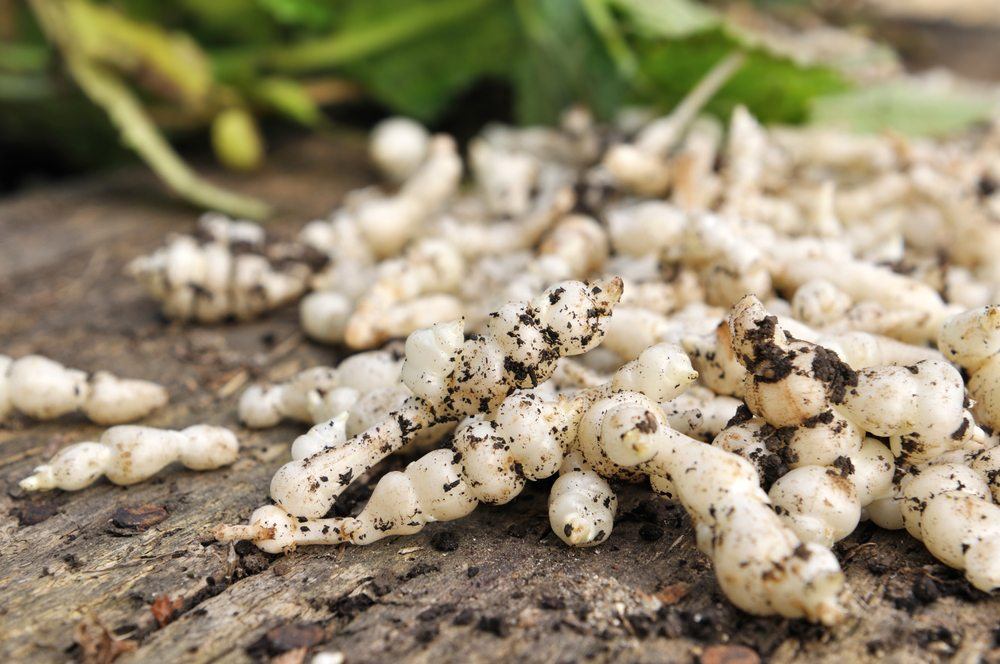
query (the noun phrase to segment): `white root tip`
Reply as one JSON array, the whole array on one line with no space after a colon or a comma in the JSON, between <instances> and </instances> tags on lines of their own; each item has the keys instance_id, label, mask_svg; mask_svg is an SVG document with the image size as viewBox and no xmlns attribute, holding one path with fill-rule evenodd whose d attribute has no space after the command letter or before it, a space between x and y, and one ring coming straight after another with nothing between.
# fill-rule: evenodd
<instances>
[{"instance_id":1,"label":"white root tip","mask_svg":"<svg viewBox=\"0 0 1000 664\"><path fill-rule=\"evenodd\" d=\"M228 525L224 524L216 527L213 532L214 537L219 541L238 541L243 540L254 541L258 541L272 538L274 534L274 527L264 527L258 524L248 524Z\"/></svg>"},{"instance_id":2,"label":"white root tip","mask_svg":"<svg viewBox=\"0 0 1000 664\"><path fill-rule=\"evenodd\" d=\"M49 490L55 488L54 478L52 476L51 467L47 465L42 465L35 468L33 474L19 481L18 485L22 489L28 492Z\"/></svg>"},{"instance_id":3,"label":"white root tip","mask_svg":"<svg viewBox=\"0 0 1000 664\"><path fill-rule=\"evenodd\" d=\"M569 532L566 542L573 546L580 546L588 544L592 542L594 534L590 523L576 514L572 514L567 517L564 528L568 528Z\"/></svg>"}]
</instances>

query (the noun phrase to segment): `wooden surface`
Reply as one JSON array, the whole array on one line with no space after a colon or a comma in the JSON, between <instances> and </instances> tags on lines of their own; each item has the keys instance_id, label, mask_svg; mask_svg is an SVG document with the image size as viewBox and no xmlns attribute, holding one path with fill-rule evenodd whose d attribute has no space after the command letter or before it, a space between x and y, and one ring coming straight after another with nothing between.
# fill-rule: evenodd
<instances>
[{"instance_id":1,"label":"wooden surface","mask_svg":"<svg viewBox=\"0 0 1000 664\"><path fill-rule=\"evenodd\" d=\"M237 428L234 405L244 384L259 376L280 379L305 366L332 361L335 351L305 342L297 332L294 309L245 326L185 327L165 324L137 287L120 275L127 260L160 244L166 232L191 228L196 214L168 198L138 169L86 182L37 189L0 203L0 351L15 356L37 351L77 367L157 380L169 386L173 403L146 423L174 428L204 421L236 427L245 449L232 468L203 474L172 467L155 480L125 489L102 482L82 492L23 496L15 482L65 444L98 437L101 429L72 416L49 424L16 419L0 426L0 662L65 661L111 650L103 629L121 641L119 662L307 660L314 651L342 651L349 662L515 660L522 661L724 661L718 657L754 654L727 646L746 645L768 661L1000 661L1000 600L972 590L958 574L938 564L906 533L887 533L865 524L837 549L854 592L855 616L832 633L798 621L751 617L731 608L720 594L706 559L695 550L690 524L680 509L655 500L645 487L622 487L620 517L609 542L595 549L570 550L549 532L546 511L547 484L536 485L507 507L482 508L464 521L432 525L417 535L355 548L313 548L280 558L212 541L210 530L217 523L242 521L266 499L269 476L287 458L289 441L302 430L289 425L256 434ZM291 234L300 223L333 207L345 190L371 180L357 138L286 144L265 172L235 184L284 206L274 229ZM127 525L128 510L143 505L159 521L144 530Z\"/></svg>"}]
</instances>

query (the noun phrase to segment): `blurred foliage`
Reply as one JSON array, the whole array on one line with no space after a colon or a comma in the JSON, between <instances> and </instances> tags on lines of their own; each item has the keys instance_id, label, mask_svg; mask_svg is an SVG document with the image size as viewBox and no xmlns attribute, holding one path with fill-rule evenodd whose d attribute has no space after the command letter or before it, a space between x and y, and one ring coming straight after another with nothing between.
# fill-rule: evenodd
<instances>
[{"instance_id":1,"label":"blurred foliage","mask_svg":"<svg viewBox=\"0 0 1000 664\"><path fill-rule=\"evenodd\" d=\"M764 122L806 122L815 101L836 95L823 113L851 107L860 115L872 111L846 71L835 63L802 65L769 45L769 38L730 25L722 15L695 0L211 0L29 0L27 5L0 0L0 141L35 141L61 147L75 162L89 164L117 153L108 147L110 118L124 144L135 150L175 191L198 205L257 218L267 213L266 205L219 190L198 178L175 153L163 135L209 127L214 151L227 166L246 170L260 164L265 148L256 120L269 113L321 132L329 125L323 108L362 98L429 123L455 111L454 102L484 78L510 88L515 118L524 123L551 123L571 103L584 103L605 119L625 105L641 104L667 111L716 63L733 51L746 51L747 61L710 102L707 111L726 116L735 104L744 104ZM95 136L104 141L104 149L94 147Z\"/></svg>"},{"instance_id":2,"label":"blurred foliage","mask_svg":"<svg viewBox=\"0 0 1000 664\"><path fill-rule=\"evenodd\" d=\"M940 136L960 130L991 116L997 107L995 101L986 96L971 94L957 94L954 89L941 89L932 81L895 81L882 86L856 90L815 99L811 115L815 122L859 132L873 132L892 130L906 134Z\"/></svg>"}]
</instances>

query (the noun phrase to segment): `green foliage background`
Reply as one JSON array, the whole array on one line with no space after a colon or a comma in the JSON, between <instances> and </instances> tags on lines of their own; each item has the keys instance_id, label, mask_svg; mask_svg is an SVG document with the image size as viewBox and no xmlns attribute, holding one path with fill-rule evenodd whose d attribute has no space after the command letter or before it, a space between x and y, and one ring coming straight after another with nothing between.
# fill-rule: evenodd
<instances>
[{"instance_id":1,"label":"green foliage background","mask_svg":"<svg viewBox=\"0 0 1000 664\"><path fill-rule=\"evenodd\" d=\"M267 213L263 206L246 205L204 185L173 152L162 136L218 124L212 143L221 161L233 167L253 167L263 151L255 117L274 114L319 131L329 125L323 107L361 96L396 112L431 123L453 110L455 99L486 78L510 89L515 119L524 123L551 123L571 103L584 103L603 119L626 105L640 104L668 111L717 63L735 50L747 53L746 63L711 100L706 110L725 117L736 104L745 104L763 122L806 122L821 108L821 116L864 129L880 128L871 111L906 129L940 130L934 118L948 116L958 124L983 115L982 106L966 105L955 119L939 106L928 105L931 121L919 123L897 118L900 103L921 105L921 95L897 89L888 103L879 91L857 90L848 71L834 63L804 66L767 47L767 40L730 26L722 15L694 0L211 0L32 0L0 6L0 30L6 31L0 50L0 143L57 147L72 162L87 165L119 154L109 118L125 143L134 150L174 189L197 204L254 217Z\"/></svg>"}]
</instances>

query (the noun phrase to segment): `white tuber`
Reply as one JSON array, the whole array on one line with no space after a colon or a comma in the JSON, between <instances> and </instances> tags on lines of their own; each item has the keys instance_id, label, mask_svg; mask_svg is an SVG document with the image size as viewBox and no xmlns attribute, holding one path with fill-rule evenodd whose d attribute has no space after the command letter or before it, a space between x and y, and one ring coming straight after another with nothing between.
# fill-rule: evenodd
<instances>
[{"instance_id":1,"label":"white tuber","mask_svg":"<svg viewBox=\"0 0 1000 664\"><path fill-rule=\"evenodd\" d=\"M768 494L776 512L802 541L816 543L828 547L853 532L860 520L861 506L854 485L838 471L831 467L809 465L796 468L779 478L772 486Z\"/></svg>"},{"instance_id":2,"label":"white tuber","mask_svg":"<svg viewBox=\"0 0 1000 664\"><path fill-rule=\"evenodd\" d=\"M780 476L770 485L769 496L775 510L786 524L805 542L814 542L828 547L853 532L863 514L863 510L876 501L892 498L894 490L893 481L896 468L891 451L875 438L866 438L860 449L849 457L839 457L833 466L800 466ZM755 431L748 421L743 426L743 438L740 442L740 426L733 427L726 436L718 438L714 444L739 454L767 472L774 468L773 461L769 463L767 446L745 434Z\"/></svg>"},{"instance_id":3,"label":"white tuber","mask_svg":"<svg viewBox=\"0 0 1000 664\"><path fill-rule=\"evenodd\" d=\"M975 433L976 427L971 415L965 409L965 387L960 374L952 365L940 360L926 360L906 367L888 366L864 369L856 373L856 385L846 391L840 410L862 429L878 436L889 437L893 454L902 461L918 464L965 445Z\"/></svg>"},{"instance_id":4,"label":"white tuber","mask_svg":"<svg viewBox=\"0 0 1000 664\"><path fill-rule=\"evenodd\" d=\"M450 320L461 316L463 309L456 297L445 294L457 290L466 268L463 257L451 242L431 239L419 241L408 249L402 257L380 263L375 281L359 299L344 328L343 338L350 348L375 348L393 337L405 337L411 332L443 320Z\"/></svg>"},{"instance_id":5,"label":"white tuber","mask_svg":"<svg viewBox=\"0 0 1000 664\"><path fill-rule=\"evenodd\" d=\"M291 445L290 453L293 460L304 459L327 448L335 448L343 445L347 439L346 426L348 415L345 411L338 415L315 425L304 434L296 438Z\"/></svg>"},{"instance_id":6,"label":"white tuber","mask_svg":"<svg viewBox=\"0 0 1000 664\"><path fill-rule=\"evenodd\" d=\"M694 384L684 393L660 404L672 428L693 438L711 442L728 424L742 404L738 399L724 395L717 395L709 389Z\"/></svg>"},{"instance_id":7,"label":"white tuber","mask_svg":"<svg viewBox=\"0 0 1000 664\"><path fill-rule=\"evenodd\" d=\"M838 411L850 389L857 384L857 374L832 351L788 335L774 316L769 315L756 298L748 295L734 306L730 318L730 330L735 354L748 371L744 379L745 402L752 412L780 431L780 438L790 465L832 465L838 457L851 455L860 448L864 432Z\"/></svg>"},{"instance_id":8,"label":"white tuber","mask_svg":"<svg viewBox=\"0 0 1000 664\"><path fill-rule=\"evenodd\" d=\"M431 521L461 518L472 511L478 503L504 504L519 494L527 480L543 479L562 470L566 479L558 481L552 497L552 524L561 538L576 545L593 545L609 536L614 514L614 497L601 476L640 479L642 475L604 463L599 468L589 466L571 450L577 435L577 423L594 401L639 378L652 385L651 378L658 376L667 384L679 386L665 394L673 397L693 379L682 361L671 357L672 348L659 353L654 347L618 372L611 382L578 391L573 397L542 398L536 390L519 390L504 399L490 420L482 413L466 419L454 433L453 450L435 450L408 466L405 471L386 474L379 482L367 506L356 519L295 519L276 506L264 507L254 513L249 526L221 527L217 534L224 539L243 538L254 540L264 550L276 552L307 544L329 544L344 541L365 545L387 536L414 533ZM594 509L583 509L580 500L598 501ZM338 476L339 483L349 482L352 474ZM288 527L300 521L307 529Z\"/></svg>"},{"instance_id":9,"label":"white tuber","mask_svg":"<svg viewBox=\"0 0 1000 664\"><path fill-rule=\"evenodd\" d=\"M347 325L354 309L354 303L350 298L336 291L317 291L307 295L300 303L300 324L306 335L312 339L327 343L338 343L344 341Z\"/></svg>"},{"instance_id":10,"label":"white tuber","mask_svg":"<svg viewBox=\"0 0 1000 664\"><path fill-rule=\"evenodd\" d=\"M393 117L382 121L376 125L372 132L369 145L370 158L383 174L393 181L404 181L416 171L426 158L430 137L426 129L419 123L410 119L401 117Z\"/></svg>"},{"instance_id":11,"label":"white tuber","mask_svg":"<svg viewBox=\"0 0 1000 664\"><path fill-rule=\"evenodd\" d=\"M172 237L165 246L148 255L135 258L126 269L161 306L162 311L168 318L213 323L232 317L242 320L250 319L297 299L304 293L313 270L322 259L306 246L264 243L262 229L258 235L245 229L249 223L211 217L201 222L198 236L181 235Z\"/></svg>"},{"instance_id":12,"label":"white tuber","mask_svg":"<svg viewBox=\"0 0 1000 664\"><path fill-rule=\"evenodd\" d=\"M277 384L259 384L249 387L241 396L238 409L240 421L250 428L265 428L275 426L285 418L310 423L319 421L314 411L322 405L325 396L343 387L353 391L342 406L336 409L329 417L348 409L358 399L358 393L399 384L401 361L389 351L370 351L349 357L336 368L326 367L314 367L300 372L288 381ZM321 412L330 410L328 405Z\"/></svg>"},{"instance_id":13,"label":"white tuber","mask_svg":"<svg viewBox=\"0 0 1000 664\"><path fill-rule=\"evenodd\" d=\"M580 354L600 343L604 323L621 294L621 280L613 279L588 285L576 281L557 284L530 302L512 303L490 316L484 334L465 341L461 322L439 325L412 333L408 339L401 378L415 395L399 410L333 452L328 451L282 466L271 481L271 496L286 509L299 516L322 516L346 485L379 460L413 440L415 435L436 424L456 420L478 413L491 411L515 388L534 387L553 373L559 357Z\"/></svg>"},{"instance_id":14,"label":"white tuber","mask_svg":"<svg viewBox=\"0 0 1000 664\"><path fill-rule=\"evenodd\" d=\"M883 365L855 371L832 350L791 336L776 317L768 315L758 300L749 295L734 306L730 321L734 352L748 371L744 381L745 400L751 411L782 431L793 465L832 465L838 456L851 456L861 447L862 431L890 438L893 454L907 462L918 463L969 444L978 431L965 407L964 385L958 371L941 359L927 359L908 366Z\"/></svg>"},{"instance_id":15,"label":"white tuber","mask_svg":"<svg viewBox=\"0 0 1000 664\"><path fill-rule=\"evenodd\" d=\"M948 565L964 571L968 580L980 590L990 591L1000 587L1000 508L989 499L989 488L984 480L976 471L961 463L941 463L916 468L901 481L903 521L908 532L924 542L930 552Z\"/></svg>"},{"instance_id":16,"label":"white tuber","mask_svg":"<svg viewBox=\"0 0 1000 664\"><path fill-rule=\"evenodd\" d=\"M497 146L484 139L476 139L471 142L468 149L470 162L487 207L495 214L515 216L525 214L529 208L533 189L538 181L541 165L539 160L528 153L504 149Z\"/></svg>"},{"instance_id":17,"label":"white tuber","mask_svg":"<svg viewBox=\"0 0 1000 664\"><path fill-rule=\"evenodd\" d=\"M430 139L426 159L406 180L394 196L370 198L361 202L354 212L354 220L367 245L376 257L383 258L397 254L420 229L430 216L443 206L456 190L461 176L462 166L454 140L450 136L438 135Z\"/></svg>"},{"instance_id":18,"label":"white tuber","mask_svg":"<svg viewBox=\"0 0 1000 664\"><path fill-rule=\"evenodd\" d=\"M962 492L988 501L990 494L989 487L982 477L975 471L963 463L937 463L914 468L911 473L906 475L900 483L901 494L903 499L901 505L904 522L907 531L916 538L922 539L922 514L928 503L936 496L951 492Z\"/></svg>"},{"instance_id":19,"label":"white tuber","mask_svg":"<svg viewBox=\"0 0 1000 664\"><path fill-rule=\"evenodd\" d=\"M80 410L93 422L104 425L124 423L140 419L166 404L169 395L162 386L149 381L120 378L102 370L90 375L80 370L70 369L55 361L38 355L31 355L15 360L0 354L0 420L13 409L36 419L51 419Z\"/></svg>"},{"instance_id":20,"label":"white tuber","mask_svg":"<svg viewBox=\"0 0 1000 664\"><path fill-rule=\"evenodd\" d=\"M652 476L666 478L695 523L700 547L712 557L719 584L732 602L748 612L763 615L776 613L789 617L803 617L826 624L839 622L845 613L840 596L845 581L836 559L829 550L811 543L802 543L771 510L753 466L738 456L687 437L671 429L655 404L640 394L608 404L598 426L588 428L594 440L583 448L586 459L593 464L599 460L638 468ZM587 431L581 423L581 442ZM592 411L602 409L599 402Z\"/></svg>"},{"instance_id":21,"label":"white tuber","mask_svg":"<svg viewBox=\"0 0 1000 664\"><path fill-rule=\"evenodd\" d=\"M906 341L920 343L935 339L942 322L954 312L954 307L945 304L938 293L928 285L884 267L859 260L839 260L831 258L804 258L800 256L789 256L772 274L775 284L782 289L794 290L817 280L823 280L856 303L865 303L878 308L879 315L898 314L880 329L868 329Z\"/></svg>"},{"instance_id":22,"label":"white tuber","mask_svg":"<svg viewBox=\"0 0 1000 664\"><path fill-rule=\"evenodd\" d=\"M237 457L239 444L234 434L226 428L204 425L197 425L178 431L131 425L110 427L97 442L84 442L71 445L60 451L47 463L35 468L33 474L21 480L18 486L27 491L40 491L54 489L76 491L90 485L104 474L114 484L129 485L148 479L168 465L176 461L193 470L211 470L233 463Z\"/></svg>"},{"instance_id":23,"label":"white tuber","mask_svg":"<svg viewBox=\"0 0 1000 664\"><path fill-rule=\"evenodd\" d=\"M440 449L428 453L401 472L390 472L380 479L367 505L356 518L336 519L305 519L291 515L277 505L258 508L246 526L222 526L216 532L221 539L250 539L266 552L277 553L293 550L299 545L345 543L368 544L388 536L412 534L429 522L461 518L472 512L479 502L502 504L510 501L522 490L526 479L538 479L554 474L561 464L564 449L574 434L570 405L560 401L546 402L526 392L518 392L503 402L494 423L475 416L462 424L454 435L454 450ZM350 483L349 475L336 477L339 483Z\"/></svg>"},{"instance_id":24,"label":"white tuber","mask_svg":"<svg viewBox=\"0 0 1000 664\"><path fill-rule=\"evenodd\" d=\"M617 498L607 481L592 469L579 454L575 452L566 456L558 478L553 485L550 493L548 509L550 524L554 533L570 546L594 546L605 541L612 531L614 518L617 508Z\"/></svg>"},{"instance_id":25,"label":"white tuber","mask_svg":"<svg viewBox=\"0 0 1000 664\"><path fill-rule=\"evenodd\" d=\"M985 499L963 492L948 492L939 495L929 501L923 512L921 523L921 536L931 554L950 566L963 571L971 584L981 590L989 592L1000 588L1000 507Z\"/></svg>"},{"instance_id":26,"label":"white tuber","mask_svg":"<svg viewBox=\"0 0 1000 664\"><path fill-rule=\"evenodd\" d=\"M972 410L978 421L994 430L1000 430L1000 306L992 305L962 313L946 320L941 328L938 340L938 346L945 356L966 370L969 374L968 391L974 402Z\"/></svg>"}]
</instances>

